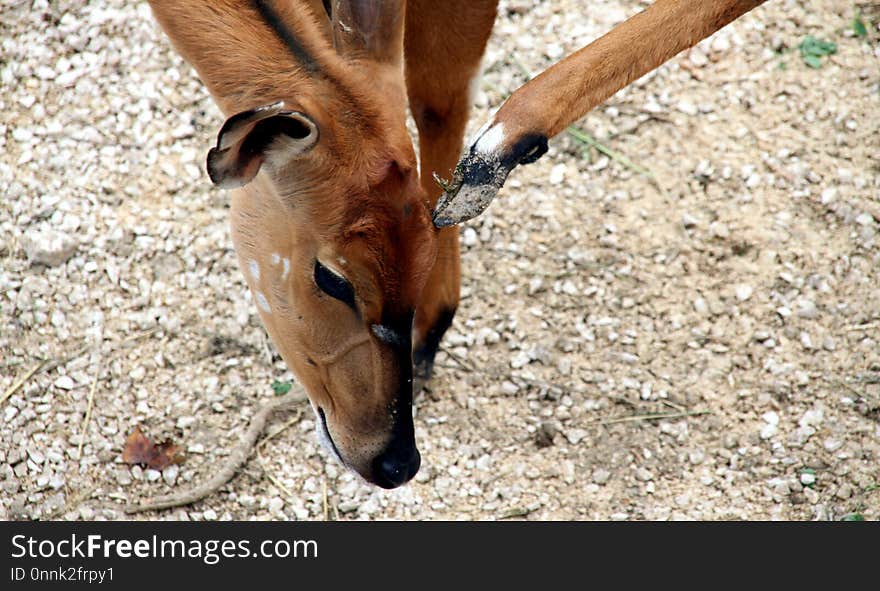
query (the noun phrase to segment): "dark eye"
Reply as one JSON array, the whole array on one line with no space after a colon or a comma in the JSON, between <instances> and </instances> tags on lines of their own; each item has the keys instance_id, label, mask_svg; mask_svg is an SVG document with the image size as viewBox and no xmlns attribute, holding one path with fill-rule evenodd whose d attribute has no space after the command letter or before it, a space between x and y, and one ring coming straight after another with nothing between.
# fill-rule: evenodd
<instances>
[{"instance_id":1,"label":"dark eye","mask_svg":"<svg viewBox=\"0 0 880 591\"><path fill-rule=\"evenodd\" d=\"M336 273L330 270L316 260L314 270L314 279L317 286L328 295L349 305L352 309L356 309L354 298L354 290L351 284L345 279Z\"/></svg>"}]
</instances>

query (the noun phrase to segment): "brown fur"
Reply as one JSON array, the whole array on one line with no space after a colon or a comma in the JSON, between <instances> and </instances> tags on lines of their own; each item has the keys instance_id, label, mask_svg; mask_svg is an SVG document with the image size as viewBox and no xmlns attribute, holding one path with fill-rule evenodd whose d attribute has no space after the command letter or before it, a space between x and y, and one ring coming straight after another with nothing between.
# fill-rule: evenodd
<instances>
[{"instance_id":1,"label":"brown fur","mask_svg":"<svg viewBox=\"0 0 880 591\"><path fill-rule=\"evenodd\" d=\"M722 0L702 2L687 0L658 0L644 11L633 16L588 46L572 54L545 71L511 95L496 115L495 121L504 123L505 135L504 146L511 146L527 135L538 134L548 138L553 137L619 90L662 64L681 51L690 47L750 10L762 4L765 0Z\"/></svg>"},{"instance_id":2,"label":"brown fur","mask_svg":"<svg viewBox=\"0 0 880 591\"><path fill-rule=\"evenodd\" d=\"M233 192L231 219L236 250L265 326L283 358L304 385L315 408L326 415L327 431L342 461L369 480L376 481L376 462L401 433L411 438L411 361L408 336L389 339L383 329L413 326L413 347L438 340L458 305L460 281L458 229L435 229L430 214L441 192L432 175L449 178L459 156L470 107L469 93L495 19L497 0L384 0L378 4L364 0L334 0L336 20L329 19L320 0L149 0L155 16L181 54L193 66L227 117L283 100L285 110L298 112L321 132L315 142L295 151L283 137L261 147L267 153L241 167L246 173L261 170L248 185ZM728 0L701 2L662 0L514 93L495 119L505 121L507 144L532 131L550 137L615 91L760 2ZM321 292L313 278L315 260L348 278L356 293L357 311ZM407 100L419 128L420 172L405 124Z\"/></svg>"}]
</instances>

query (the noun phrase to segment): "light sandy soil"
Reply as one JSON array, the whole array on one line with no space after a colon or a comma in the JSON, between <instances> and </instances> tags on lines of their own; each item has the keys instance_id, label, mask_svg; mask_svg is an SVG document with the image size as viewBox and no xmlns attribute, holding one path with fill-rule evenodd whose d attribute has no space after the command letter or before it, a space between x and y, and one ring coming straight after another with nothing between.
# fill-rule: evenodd
<instances>
[{"instance_id":1,"label":"light sandy soil","mask_svg":"<svg viewBox=\"0 0 880 591\"><path fill-rule=\"evenodd\" d=\"M150 519L840 519L846 515L880 518L880 36L880 10L861 4L869 24L868 40L851 35L854 2L773 0L606 102L578 126L653 175L657 182L565 135L554 139L545 158L514 173L490 210L463 230L464 298L428 392L418 403L416 426L424 466L414 483L392 493L366 487L325 455L316 440L311 412L277 418L272 429L282 429L222 492L187 508L143 515ZM0 405L0 519L121 519L125 500L182 489L213 474L258 407L273 397L272 381L292 379L267 340L234 258L227 227L228 194L211 188L202 167L222 119L191 70L173 53L142 2L3 1L0 16L0 395L42 359L55 366L31 377ZM593 39L646 3L627 1L502 1L471 129L523 81L520 65L535 72ZM126 467L119 456L126 436L137 424L157 439L171 438L187 450L185 462L162 473ZM835 41L839 51L813 70L804 64L796 48L806 34ZM70 239L77 251L55 266L33 264L27 257L55 234L56 257ZM82 437L91 392L94 403Z\"/></svg>"}]
</instances>

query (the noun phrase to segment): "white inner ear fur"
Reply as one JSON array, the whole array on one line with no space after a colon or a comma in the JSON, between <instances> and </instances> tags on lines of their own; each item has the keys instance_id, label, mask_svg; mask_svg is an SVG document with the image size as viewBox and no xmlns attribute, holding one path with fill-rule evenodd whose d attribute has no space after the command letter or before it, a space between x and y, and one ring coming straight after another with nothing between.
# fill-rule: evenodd
<instances>
[{"instance_id":1,"label":"white inner ear fur","mask_svg":"<svg viewBox=\"0 0 880 591\"><path fill-rule=\"evenodd\" d=\"M285 134L280 134L274 138L270 145L268 146L264 155L266 163L271 167L277 169L285 165L289 160L310 150L317 143L318 135L318 130L314 123L304 117L291 115L291 117L300 122L308 128L309 132L307 136L303 138L294 138Z\"/></svg>"}]
</instances>

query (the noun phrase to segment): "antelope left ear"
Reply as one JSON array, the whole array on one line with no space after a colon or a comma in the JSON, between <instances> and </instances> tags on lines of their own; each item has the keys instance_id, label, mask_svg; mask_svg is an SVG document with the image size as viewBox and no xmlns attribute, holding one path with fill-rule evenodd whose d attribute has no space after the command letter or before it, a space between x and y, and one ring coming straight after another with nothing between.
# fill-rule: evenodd
<instances>
[{"instance_id":1,"label":"antelope left ear","mask_svg":"<svg viewBox=\"0 0 880 591\"><path fill-rule=\"evenodd\" d=\"M213 183L221 188L235 188L245 185L254 178L265 161L285 161L311 150L318 141L319 131L315 122L307 114L286 109L283 101L236 114L226 121L218 134L217 145L209 151L207 159L207 171Z\"/></svg>"}]
</instances>

